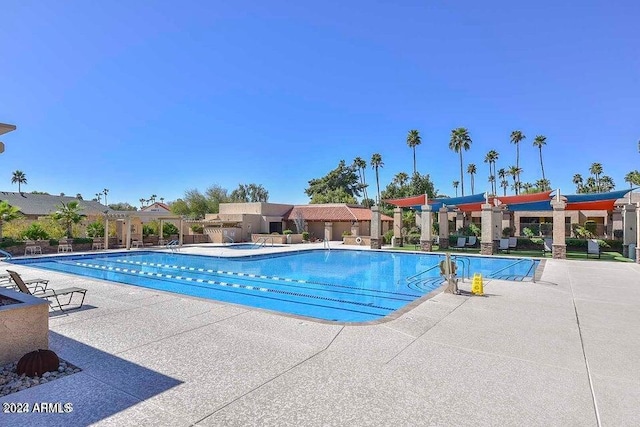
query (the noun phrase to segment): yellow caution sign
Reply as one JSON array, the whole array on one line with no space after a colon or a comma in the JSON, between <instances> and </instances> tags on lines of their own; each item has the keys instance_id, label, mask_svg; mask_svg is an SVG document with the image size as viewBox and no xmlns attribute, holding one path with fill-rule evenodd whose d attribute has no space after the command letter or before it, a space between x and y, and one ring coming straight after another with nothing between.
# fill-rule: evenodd
<instances>
[{"instance_id":1,"label":"yellow caution sign","mask_svg":"<svg viewBox=\"0 0 640 427\"><path fill-rule=\"evenodd\" d=\"M476 295L483 295L483 284L482 275L479 273L475 273L473 277L472 286L472 293Z\"/></svg>"}]
</instances>

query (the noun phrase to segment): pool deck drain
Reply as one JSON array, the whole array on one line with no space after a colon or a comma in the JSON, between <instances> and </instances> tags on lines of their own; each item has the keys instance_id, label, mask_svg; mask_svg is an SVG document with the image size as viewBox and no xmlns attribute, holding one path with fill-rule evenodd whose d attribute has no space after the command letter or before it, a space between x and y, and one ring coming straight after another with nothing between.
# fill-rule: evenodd
<instances>
[{"instance_id":1,"label":"pool deck drain","mask_svg":"<svg viewBox=\"0 0 640 427\"><path fill-rule=\"evenodd\" d=\"M355 326L321 323L240 306L53 272L48 273L53 288L79 286L88 288L84 309L50 316L50 347L62 357L84 370L78 374L0 398L1 403L72 402L74 411L63 414L0 414L0 425L41 426L128 425L278 425L598 425L595 409L603 425L640 425L640 375L635 362L640 359L640 333L637 322L640 317L640 265L619 263L547 260L539 284L487 280L484 298L438 294L394 320L373 325ZM7 263L26 277L41 275L43 271ZM185 248L184 253L212 253L208 248ZM469 281L461 289L469 290Z\"/></svg>"}]
</instances>

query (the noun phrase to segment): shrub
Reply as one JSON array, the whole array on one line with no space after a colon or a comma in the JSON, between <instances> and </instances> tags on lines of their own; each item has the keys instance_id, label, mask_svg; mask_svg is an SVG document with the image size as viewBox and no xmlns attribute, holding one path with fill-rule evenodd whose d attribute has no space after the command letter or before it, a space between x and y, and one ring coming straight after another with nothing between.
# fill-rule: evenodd
<instances>
[{"instance_id":1,"label":"shrub","mask_svg":"<svg viewBox=\"0 0 640 427\"><path fill-rule=\"evenodd\" d=\"M24 233L24 237L31 240L45 240L49 238L48 233L43 229L41 225L34 221L27 229Z\"/></svg>"},{"instance_id":2,"label":"shrub","mask_svg":"<svg viewBox=\"0 0 640 427\"><path fill-rule=\"evenodd\" d=\"M535 232L529 227L525 227L522 231L525 237L531 238L537 235L537 233L533 233Z\"/></svg>"},{"instance_id":3,"label":"shrub","mask_svg":"<svg viewBox=\"0 0 640 427\"><path fill-rule=\"evenodd\" d=\"M385 234L384 232L383 239L385 244L389 244L392 242L393 236L394 235L393 230L388 230Z\"/></svg>"},{"instance_id":4,"label":"shrub","mask_svg":"<svg viewBox=\"0 0 640 427\"><path fill-rule=\"evenodd\" d=\"M152 224L143 224L143 236L145 237L156 234L156 228L154 228Z\"/></svg>"},{"instance_id":5,"label":"shrub","mask_svg":"<svg viewBox=\"0 0 640 427\"><path fill-rule=\"evenodd\" d=\"M189 228L195 233L202 234L204 231L204 229L203 225L199 224L194 224Z\"/></svg>"},{"instance_id":6,"label":"shrub","mask_svg":"<svg viewBox=\"0 0 640 427\"><path fill-rule=\"evenodd\" d=\"M597 225L595 221L591 220L587 220L584 224L584 228L590 232L593 236L597 231Z\"/></svg>"},{"instance_id":7,"label":"shrub","mask_svg":"<svg viewBox=\"0 0 640 427\"><path fill-rule=\"evenodd\" d=\"M420 243L420 239L421 235L419 234L418 234L411 233L407 235L407 243L410 244L416 245Z\"/></svg>"},{"instance_id":8,"label":"shrub","mask_svg":"<svg viewBox=\"0 0 640 427\"><path fill-rule=\"evenodd\" d=\"M475 235L476 237L480 236L481 232L481 227L474 223L470 223L468 227L470 234L468 235Z\"/></svg>"},{"instance_id":9,"label":"shrub","mask_svg":"<svg viewBox=\"0 0 640 427\"><path fill-rule=\"evenodd\" d=\"M302 234L302 238L304 241L308 241L309 239L309 232L307 231L303 231Z\"/></svg>"},{"instance_id":10,"label":"shrub","mask_svg":"<svg viewBox=\"0 0 640 427\"><path fill-rule=\"evenodd\" d=\"M170 223L164 223L163 226L163 236L167 236L179 234L179 230L178 229L174 224Z\"/></svg>"},{"instance_id":11,"label":"shrub","mask_svg":"<svg viewBox=\"0 0 640 427\"><path fill-rule=\"evenodd\" d=\"M513 231L514 230L510 227L504 227L502 231L502 237L505 238L509 237L512 235Z\"/></svg>"},{"instance_id":12,"label":"shrub","mask_svg":"<svg viewBox=\"0 0 640 427\"><path fill-rule=\"evenodd\" d=\"M351 236L353 234L349 231L343 231L342 234L343 237L347 236Z\"/></svg>"},{"instance_id":13,"label":"shrub","mask_svg":"<svg viewBox=\"0 0 640 427\"><path fill-rule=\"evenodd\" d=\"M4 239L3 237L1 242L0 240L0 247L4 248L13 246L24 245L25 243L24 241L20 241L14 240L15 239L9 237L5 237Z\"/></svg>"},{"instance_id":14,"label":"shrub","mask_svg":"<svg viewBox=\"0 0 640 427\"><path fill-rule=\"evenodd\" d=\"M285 235L288 235L293 234L293 231L289 229L287 229L283 231L284 236ZM343 234L344 236L344 233Z\"/></svg>"},{"instance_id":15,"label":"shrub","mask_svg":"<svg viewBox=\"0 0 640 427\"><path fill-rule=\"evenodd\" d=\"M552 223L541 223L539 226L540 232L545 236L547 236L551 234L553 225Z\"/></svg>"},{"instance_id":16,"label":"shrub","mask_svg":"<svg viewBox=\"0 0 640 427\"><path fill-rule=\"evenodd\" d=\"M105 231L104 227L104 223L103 223L99 221L96 221L89 224L88 223L87 230L87 235L90 237L104 237L104 233Z\"/></svg>"},{"instance_id":17,"label":"shrub","mask_svg":"<svg viewBox=\"0 0 640 427\"><path fill-rule=\"evenodd\" d=\"M572 224L572 226L573 234L578 238L586 239L594 237L593 233L586 228L577 224Z\"/></svg>"}]
</instances>

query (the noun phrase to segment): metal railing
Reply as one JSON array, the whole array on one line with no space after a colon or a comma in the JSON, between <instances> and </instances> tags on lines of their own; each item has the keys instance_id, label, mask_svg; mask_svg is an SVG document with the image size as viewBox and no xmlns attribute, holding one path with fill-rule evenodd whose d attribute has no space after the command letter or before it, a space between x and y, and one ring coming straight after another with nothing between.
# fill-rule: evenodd
<instances>
[{"instance_id":1,"label":"metal railing","mask_svg":"<svg viewBox=\"0 0 640 427\"><path fill-rule=\"evenodd\" d=\"M514 281L517 277L521 280L529 276L529 274L536 265L536 260L530 259L521 259L517 261L491 273L487 276L498 279L509 280L511 277ZM526 275L508 274L504 274L500 276L496 274L513 267L514 266L527 261L531 263ZM532 276L532 282L535 283L535 270Z\"/></svg>"},{"instance_id":2,"label":"metal railing","mask_svg":"<svg viewBox=\"0 0 640 427\"><path fill-rule=\"evenodd\" d=\"M12 255L10 253L3 250L0 250L0 255L4 256L5 259L11 259L12 257Z\"/></svg>"},{"instance_id":3,"label":"metal railing","mask_svg":"<svg viewBox=\"0 0 640 427\"><path fill-rule=\"evenodd\" d=\"M175 252L179 250L179 241L177 240L170 240L166 245L167 249L169 249L173 252Z\"/></svg>"},{"instance_id":4,"label":"metal railing","mask_svg":"<svg viewBox=\"0 0 640 427\"><path fill-rule=\"evenodd\" d=\"M329 250L330 252L331 248L328 240L324 239L326 240L323 240L323 248Z\"/></svg>"}]
</instances>

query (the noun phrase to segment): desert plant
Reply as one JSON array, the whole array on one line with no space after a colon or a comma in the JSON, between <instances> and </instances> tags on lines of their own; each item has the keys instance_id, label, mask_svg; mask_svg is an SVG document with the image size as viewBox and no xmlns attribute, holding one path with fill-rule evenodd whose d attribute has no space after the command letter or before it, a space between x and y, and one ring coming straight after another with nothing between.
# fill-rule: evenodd
<instances>
[{"instance_id":1,"label":"desert plant","mask_svg":"<svg viewBox=\"0 0 640 427\"><path fill-rule=\"evenodd\" d=\"M514 230L510 227L504 227L502 231L502 237L505 238L509 237L512 235L513 231Z\"/></svg>"},{"instance_id":2,"label":"desert plant","mask_svg":"<svg viewBox=\"0 0 640 427\"><path fill-rule=\"evenodd\" d=\"M470 223L468 227L471 234L468 235L475 235L476 237L480 236L481 232L481 227L474 223Z\"/></svg>"},{"instance_id":3,"label":"desert plant","mask_svg":"<svg viewBox=\"0 0 640 427\"><path fill-rule=\"evenodd\" d=\"M384 232L383 239L385 244L391 244L393 238L394 232L393 234L393 230L388 230L385 234Z\"/></svg>"},{"instance_id":4,"label":"desert plant","mask_svg":"<svg viewBox=\"0 0 640 427\"><path fill-rule=\"evenodd\" d=\"M194 224L189 228L195 233L202 234L204 231L204 229L203 225L199 224Z\"/></svg>"},{"instance_id":5,"label":"desert plant","mask_svg":"<svg viewBox=\"0 0 640 427\"><path fill-rule=\"evenodd\" d=\"M284 235L288 235L293 234L293 231L289 229L287 229L283 231L283 233Z\"/></svg>"},{"instance_id":6,"label":"desert plant","mask_svg":"<svg viewBox=\"0 0 640 427\"><path fill-rule=\"evenodd\" d=\"M44 240L49 239L48 233L43 229L41 225L34 221L27 229L24 234L24 237L31 240L40 240L40 239Z\"/></svg>"},{"instance_id":7,"label":"desert plant","mask_svg":"<svg viewBox=\"0 0 640 427\"><path fill-rule=\"evenodd\" d=\"M351 236L352 234L351 232L346 230L347 231L343 231L342 234L343 238L345 236Z\"/></svg>"},{"instance_id":8,"label":"desert plant","mask_svg":"<svg viewBox=\"0 0 640 427\"><path fill-rule=\"evenodd\" d=\"M309 232L307 231L303 231L302 234L302 238L304 241L308 241L309 239Z\"/></svg>"},{"instance_id":9,"label":"desert plant","mask_svg":"<svg viewBox=\"0 0 640 427\"><path fill-rule=\"evenodd\" d=\"M179 234L179 230L178 229L174 224L170 223L164 223L163 226L163 236L167 236Z\"/></svg>"},{"instance_id":10,"label":"desert plant","mask_svg":"<svg viewBox=\"0 0 640 427\"><path fill-rule=\"evenodd\" d=\"M100 221L95 221L87 225L87 235L90 237L104 237L105 230L104 225L104 223Z\"/></svg>"},{"instance_id":11,"label":"desert plant","mask_svg":"<svg viewBox=\"0 0 640 427\"><path fill-rule=\"evenodd\" d=\"M592 235L595 235L597 231L597 225L595 221L591 220L587 220L584 224L584 228L589 231Z\"/></svg>"},{"instance_id":12,"label":"desert plant","mask_svg":"<svg viewBox=\"0 0 640 427\"><path fill-rule=\"evenodd\" d=\"M527 227L525 227L522 231L522 232L526 237L531 238L537 235L531 228Z\"/></svg>"},{"instance_id":13,"label":"desert plant","mask_svg":"<svg viewBox=\"0 0 640 427\"><path fill-rule=\"evenodd\" d=\"M73 232L72 227L75 224L77 224L86 216L80 213L81 208L78 201L71 201L67 203L61 202L61 206L58 206L58 210L51 215L52 218L60 223L66 230L66 237L72 237Z\"/></svg>"}]
</instances>

